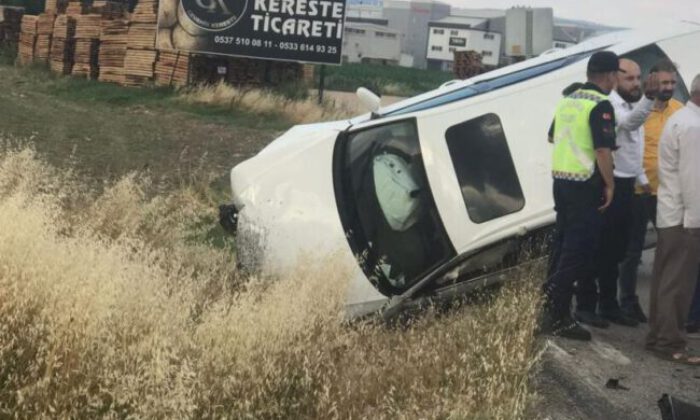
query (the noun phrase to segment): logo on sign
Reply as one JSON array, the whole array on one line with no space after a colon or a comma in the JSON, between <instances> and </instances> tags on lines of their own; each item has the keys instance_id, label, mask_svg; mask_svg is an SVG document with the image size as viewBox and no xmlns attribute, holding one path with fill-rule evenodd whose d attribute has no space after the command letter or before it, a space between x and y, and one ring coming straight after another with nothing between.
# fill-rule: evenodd
<instances>
[{"instance_id":1,"label":"logo on sign","mask_svg":"<svg viewBox=\"0 0 700 420\"><path fill-rule=\"evenodd\" d=\"M211 31L221 31L232 27L238 22L246 10L248 2L247 0L181 0L181 5L182 9L190 20L197 26L203 29Z\"/></svg>"}]
</instances>

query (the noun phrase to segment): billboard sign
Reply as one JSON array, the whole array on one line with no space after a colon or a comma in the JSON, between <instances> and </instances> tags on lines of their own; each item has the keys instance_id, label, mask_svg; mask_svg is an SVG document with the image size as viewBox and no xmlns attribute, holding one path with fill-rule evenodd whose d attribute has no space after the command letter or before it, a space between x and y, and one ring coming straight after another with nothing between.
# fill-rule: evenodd
<instances>
[{"instance_id":1,"label":"billboard sign","mask_svg":"<svg viewBox=\"0 0 700 420\"><path fill-rule=\"evenodd\" d=\"M345 12L345 0L161 0L159 7L157 45L159 49L201 53L218 54L256 58L330 64L340 64Z\"/></svg>"}]
</instances>

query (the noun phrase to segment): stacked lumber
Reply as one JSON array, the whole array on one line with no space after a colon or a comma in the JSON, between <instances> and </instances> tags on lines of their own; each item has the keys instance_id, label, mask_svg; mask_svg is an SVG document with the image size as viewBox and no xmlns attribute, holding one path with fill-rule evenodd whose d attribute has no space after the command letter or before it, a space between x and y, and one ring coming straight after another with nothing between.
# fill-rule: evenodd
<instances>
[{"instance_id":1,"label":"stacked lumber","mask_svg":"<svg viewBox=\"0 0 700 420\"><path fill-rule=\"evenodd\" d=\"M77 0L70 0L67 5L65 13L71 16L76 16L86 14L89 12L89 6L87 1Z\"/></svg>"},{"instance_id":2,"label":"stacked lumber","mask_svg":"<svg viewBox=\"0 0 700 420\"><path fill-rule=\"evenodd\" d=\"M61 14L65 13L68 6L68 0L46 0L45 5L45 13L50 14L56 15L57 14Z\"/></svg>"},{"instance_id":3,"label":"stacked lumber","mask_svg":"<svg viewBox=\"0 0 700 420\"><path fill-rule=\"evenodd\" d=\"M75 17L76 22L75 35L76 39L100 39L101 23L101 16L98 14L87 14L85 15L80 15Z\"/></svg>"},{"instance_id":4,"label":"stacked lumber","mask_svg":"<svg viewBox=\"0 0 700 420\"><path fill-rule=\"evenodd\" d=\"M140 86L146 84L153 79L154 73L154 64L156 60L157 52L154 50L137 50L127 49L125 59L124 69L125 73L125 85L130 86Z\"/></svg>"},{"instance_id":5,"label":"stacked lumber","mask_svg":"<svg viewBox=\"0 0 700 420\"><path fill-rule=\"evenodd\" d=\"M24 13L24 8L5 6L0 6L0 46L7 46L15 50L20 38L22 17Z\"/></svg>"},{"instance_id":6,"label":"stacked lumber","mask_svg":"<svg viewBox=\"0 0 700 420\"><path fill-rule=\"evenodd\" d=\"M99 73L99 81L125 84L125 71L124 67L127 48L128 20L107 20L103 19L101 23L100 44L98 57Z\"/></svg>"},{"instance_id":7,"label":"stacked lumber","mask_svg":"<svg viewBox=\"0 0 700 420\"><path fill-rule=\"evenodd\" d=\"M188 84L190 64L191 60L190 54L186 53L159 51L157 60L155 64L155 84L159 86L184 86Z\"/></svg>"},{"instance_id":8,"label":"stacked lumber","mask_svg":"<svg viewBox=\"0 0 700 420\"><path fill-rule=\"evenodd\" d=\"M130 17L130 21L133 23L139 23L156 24L157 20L158 6L158 0L139 0L135 7L133 12Z\"/></svg>"},{"instance_id":9,"label":"stacked lumber","mask_svg":"<svg viewBox=\"0 0 700 420\"><path fill-rule=\"evenodd\" d=\"M99 39L76 39L75 44L74 63L72 73L75 76L79 76L86 77L90 79L97 79L99 71L98 55L99 49Z\"/></svg>"},{"instance_id":10,"label":"stacked lumber","mask_svg":"<svg viewBox=\"0 0 700 420\"><path fill-rule=\"evenodd\" d=\"M467 79L483 72L482 58L480 54L475 51L454 51L454 58L453 71L457 79Z\"/></svg>"},{"instance_id":11,"label":"stacked lumber","mask_svg":"<svg viewBox=\"0 0 700 420\"><path fill-rule=\"evenodd\" d=\"M40 62L38 63L48 64L50 54L52 34L53 32L55 16L51 14L40 14L37 18L37 36L34 51L34 62Z\"/></svg>"},{"instance_id":12,"label":"stacked lumber","mask_svg":"<svg viewBox=\"0 0 700 420\"><path fill-rule=\"evenodd\" d=\"M127 10L126 3L122 2L113 1L105 0L97 0L92 3L91 9L90 13L101 15L103 19L120 19L125 17Z\"/></svg>"},{"instance_id":13,"label":"stacked lumber","mask_svg":"<svg viewBox=\"0 0 700 420\"><path fill-rule=\"evenodd\" d=\"M76 15L75 43L74 62L72 72L73 75L86 77L92 79L98 78L99 68L98 58L99 56L99 43L101 28L101 15L97 14Z\"/></svg>"},{"instance_id":14,"label":"stacked lumber","mask_svg":"<svg viewBox=\"0 0 700 420\"><path fill-rule=\"evenodd\" d=\"M52 40L49 63L51 70L57 73L65 75L71 74L73 65L75 42L74 38L76 21L74 17L66 15L60 15L55 18Z\"/></svg>"},{"instance_id":15,"label":"stacked lumber","mask_svg":"<svg viewBox=\"0 0 700 420\"><path fill-rule=\"evenodd\" d=\"M21 26L20 41L18 51L18 57L17 59L19 64L24 65L32 63L34 56L34 52L37 36L37 26L38 16L28 15L23 15L21 22Z\"/></svg>"},{"instance_id":16,"label":"stacked lumber","mask_svg":"<svg viewBox=\"0 0 700 420\"><path fill-rule=\"evenodd\" d=\"M130 86L141 85L153 80L155 67L154 66L157 56L157 52L155 49L156 23L135 23L134 17L139 14L144 14L142 3L140 1L131 17L131 23L128 30L127 39L127 48L124 69L126 84ZM146 5L151 4L150 0L147 0ZM142 6L140 13L139 6Z\"/></svg>"},{"instance_id":17,"label":"stacked lumber","mask_svg":"<svg viewBox=\"0 0 700 420\"><path fill-rule=\"evenodd\" d=\"M142 49L151 50L155 49L155 41L157 28L155 24L148 24L134 23L132 22L128 31L128 38L127 40L129 49Z\"/></svg>"}]
</instances>

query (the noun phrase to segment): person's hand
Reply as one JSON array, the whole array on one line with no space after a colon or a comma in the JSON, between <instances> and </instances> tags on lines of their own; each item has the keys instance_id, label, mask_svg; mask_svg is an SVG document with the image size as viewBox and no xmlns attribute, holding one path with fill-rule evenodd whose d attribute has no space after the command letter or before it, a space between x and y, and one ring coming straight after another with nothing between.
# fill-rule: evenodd
<instances>
[{"instance_id":1,"label":"person's hand","mask_svg":"<svg viewBox=\"0 0 700 420\"><path fill-rule=\"evenodd\" d=\"M660 85L657 73L651 73L647 78L644 84L644 92L645 96L649 99L655 99L658 94L660 89Z\"/></svg>"},{"instance_id":2,"label":"person's hand","mask_svg":"<svg viewBox=\"0 0 700 420\"><path fill-rule=\"evenodd\" d=\"M642 184L641 187L643 194L648 195L652 194L652 189L650 185L651 184Z\"/></svg>"},{"instance_id":3,"label":"person's hand","mask_svg":"<svg viewBox=\"0 0 700 420\"><path fill-rule=\"evenodd\" d=\"M604 204L600 207L597 209L602 212L606 210L610 205L613 199L614 192L614 188L610 186L605 186L604 191Z\"/></svg>"}]
</instances>

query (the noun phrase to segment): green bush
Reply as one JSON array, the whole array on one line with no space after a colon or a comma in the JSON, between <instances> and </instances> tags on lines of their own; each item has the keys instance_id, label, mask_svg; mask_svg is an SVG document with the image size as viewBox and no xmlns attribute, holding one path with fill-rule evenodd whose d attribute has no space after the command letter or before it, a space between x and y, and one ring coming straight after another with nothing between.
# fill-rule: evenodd
<instances>
[{"instance_id":1,"label":"green bush","mask_svg":"<svg viewBox=\"0 0 700 420\"><path fill-rule=\"evenodd\" d=\"M383 95L404 96L412 96L429 91L454 78L452 74L439 71L390 66L363 64L344 64L340 66L326 66L325 88L331 90L354 91L361 86Z\"/></svg>"}]
</instances>

